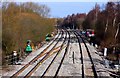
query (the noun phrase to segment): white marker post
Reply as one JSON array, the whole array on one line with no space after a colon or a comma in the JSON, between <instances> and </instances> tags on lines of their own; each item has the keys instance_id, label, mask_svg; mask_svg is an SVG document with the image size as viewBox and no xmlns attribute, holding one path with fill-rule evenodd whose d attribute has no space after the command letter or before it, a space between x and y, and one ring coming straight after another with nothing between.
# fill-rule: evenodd
<instances>
[{"instance_id":1,"label":"white marker post","mask_svg":"<svg viewBox=\"0 0 120 78\"><path fill-rule=\"evenodd\" d=\"M107 48L104 48L104 55L105 67L109 68L109 61L106 59L105 58L107 55Z\"/></svg>"},{"instance_id":2,"label":"white marker post","mask_svg":"<svg viewBox=\"0 0 120 78\"><path fill-rule=\"evenodd\" d=\"M95 44L95 48L98 48L98 46L99 45Z\"/></svg>"},{"instance_id":3,"label":"white marker post","mask_svg":"<svg viewBox=\"0 0 120 78\"><path fill-rule=\"evenodd\" d=\"M104 48L104 57L108 56L107 55L107 48Z\"/></svg>"}]
</instances>

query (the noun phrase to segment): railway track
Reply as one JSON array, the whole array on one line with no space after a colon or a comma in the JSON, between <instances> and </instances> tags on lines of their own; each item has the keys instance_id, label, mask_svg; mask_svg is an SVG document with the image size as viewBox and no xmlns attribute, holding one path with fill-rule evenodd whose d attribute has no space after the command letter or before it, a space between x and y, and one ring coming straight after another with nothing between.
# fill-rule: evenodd
<instances>
[{"instance_id":1,"label":"railway track","mask_svg":"<svg viewBox=\"0 0 120 78\"><path fill-rule=\"evenodd\" d=\"M66 55L68 51L68 49L70 42L70 33L68 31L69 38L68 39L67 48L66 46L65 51L63 57L57 70L53 78L56 78L58 74L63 62Z\"/></svg>"},{"instance_id":2,"label":"railway track","mask_svg":"<svg viewBox=\"0 0 120 78\"><path fill-rule=\"evenodd\" d=\"M62 64L66 54L68 52L69 43L70 43L70 35L69 32L65 32L66 34L65 37L63 37L64 40L63 41L60 47L60 49L56 53L49 64L48 64L48 66L46 65L47 68L44 69L44 72L42 74L40 74L41 78L45 77L45 74L49 71L50 68L50 69L53 63L53 64L57 57L61 53L61 50L63 49L65 44L68 46L65 48L65 52L63 53L63 56L61 58L60 64L58 66L56 66L57 70L55 71L55 73L54 73L54 78L56 78L59 71L61 67ZM26 75L25 78L30 77L35 71L39 67L40 68L40 66L39 66L40 64L34 67L31 71ZM68 38L68 41L67 41L67 36L69 36ZM45 56L46 59L47 55ZM65 43L67 41L67 44ZM44 59L41 62L43 62ZM51 56L51 55L50 55ZM49 56L48 56L49 57ZM42 64L42 63L41 63ZM37 71L38 72L38 71Z\"/></svg>"},{"instance_id":3,"label":"railway track","mask_svg":"<svg viewBox=\"0 0 120 78\"><path fill-rule=\"evenodd\" d=\"M63 37L64 41L62 43L59 50L57 52L54 56L50 63L47 67L41 76L41 78L45 77L46 72L48 72L48 71L55 60L56 58L64 47L67 38L67 31L65 37ZM56 72L58 72L62 64L63 61L64 60L67 50L68 47L66 47L66 49L62 58L61 63L59 64L58 69ZM29 77L31 74L28 76L27 74L26 77ZM67 45L67 46L69 46ZM30 72L31 73L31 71ZM69 43L69 42L68 42ZM35 67L34 68L35 68ZM57 75L57 74L56 74Z\"/></svg>"},{"instance_id":4,"label":"railway track","mask_svg":"<svg viewBox=\"0 0 120 78\"><path fill-rule=\"evenodd\" d=\"M81 59L82 68L81 66L82 72L82 78L85 78L85 74L84 71L85 73L84 69L83 56L82 47L81 46L81 42L79 37L77 33L73 31L73 32L78 40L79 48L80 53L81 57L80 55Z\"/></svg>"},{"instance_id":5,"label":"railway track","mask_svg":"<svg viewBox=\"0 0 120 78\"><path fill-rule=\"evenodd\" d=\"M48 70L49 70L51 65L52 65L56 58L63 48L64 45L66 40L67 34L67 32L64 40L62 44L61 45L59 50L54 57L51 62L45 70L43 74L42 73L41 78L43 78Z\"/></svg>"},{"instance_id":6,"label":"railway track","mask_svg":"<svg viewBox=\"0 0 120 78\"><path fill-rule=\"evenodd\" d=\"M46 50L59 38L60 34L62 35L63 33L63 31L60 31L60 32L57 36L45 49L39 54L34 58L27 64L20 69L20 70L13 74L10 78L12 78L16 77L28 67L34 62L38 59L46 54Z\"/></svg>"},{"instance_id":7,"label":"railway track","mask_svg":"<svg viewBox=\"0 0 120 78\"><path fill-rule=\"evenodd\" d=\"M82 78L85 78L89 76L86 74L87 68L86 66L89 66L90 70L91 68L90 72L92 69L92 74L94 78L98 78L97 72L95 68L94 61L93 63L92 57L89 50L85 40L84 41L84 37L83 39L80 33L79 35L79 32L72 30L66 31L68 30L61 30L61 31L57 37L52 41L48 47L43 50L43 51L27 64L12 76L11 78L19 76L20 73L24 71L28 66L30 68L30 70L29 71L23 75L20 75L25 77L23 78L29 78L27 77L33 76L33 73L35 76L35 72L38 68L42 68L39 66L43 65L44 62L48 62L45 60L51 57L50 61L42 71L43 72L39 74L40 78L45 78L43 77L49 76L47 75L51 73L50 72L51 68L55 68L51 70L53 71L52 76L53 78L57 78L59 75L60 70L66 55L69 50L67 49L69 49L70 41L72 38L71 39L71 34L69 33L73 33L74 34L74 38L76 39L78 43L77 43L79 51L81 64L81 69L82 73L81 71L82 75L81 73ZM31 68L29 66L32 63L37 60L39 59L39 61L38 63L33 66L31 66ZM89 59L89 63L87 63L91 65L88 65L87 65L85 61L86 58ZM52 51L56 48L58 49L58 43L59 45L59 50L58 50L55 52ZM59 55L61 52L62 54L60 58ZM57 65L54 63L56 63L55 60L57 60ZM51 48L49 51L48 49L51 47ZM74 62L73 60L73 64L74 66ZM63 49L64 47L66 48L64 49ZM40 72L38 71L37 71L38 73ZM84 47L84 52L83 50ZM74 56L73 59L74 61ZM66 47L64 46L66 45ZM59 57L59 59L57 58ZM42 58L40 59L38 58Z\"/></svg>"},{"instance_id":8,"label":"railway track","mask_svg":"<svg viewBox=\"0 0 120 78\"><path fill-rule=\"evenodd\" d=\"M27 73L24 78L30 77L41 64L54 53L52 53L52 49L54 49L57 45L60 40L60 37L56 43L52 48L40 61ZM63 35L63 34L62 33L62 35ZM62 37L62 36L61 35L61 37Z\"/></svg>"},{"instance_id":9,"label":"railway track","mask_svg":"<svg viewBox=\"0 0 120 78\"><path fill-rule=\"evenodd\" d=\"M95 66L93 62L92 57L88 48L86 44L86 43L82 37L78 32L74 31L75 34L78 39L79 46L80 48L81 56L82 70L82 78L85 78L85 68L84 57L87 57L83 55L83 53L80 40L81 39L84 44L85 47L90 60L92 66L91 66L94 77L94 78L98 78L97 72L96 71Z\"/></svg>"}]
</instances>

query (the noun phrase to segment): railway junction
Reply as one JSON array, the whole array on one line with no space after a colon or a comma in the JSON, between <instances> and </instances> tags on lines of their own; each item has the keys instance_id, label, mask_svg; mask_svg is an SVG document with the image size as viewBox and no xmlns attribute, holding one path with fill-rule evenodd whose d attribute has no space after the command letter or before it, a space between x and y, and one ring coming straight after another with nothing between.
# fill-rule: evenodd
<instances>
[{"instance_id":1,"label":"railway junction","mask_svg":"<svg viewBox=\"0 0 120 78\"><path fill-rule=\"evenodd\" d=\"M34 77L39 78L45 78L43 77L52 78L58 78L56 77L63 78L65 77L70 78L105 78L103 77L109 78L113 78L109 75L112 74L105 67L103 58L99 55L96 49L88 43L88 42L81 33L77 30L71 30L59 29L57 34L49 43L45 44L39 49L29 54L21 63L21 65L16 65L12 66L15 68L13 70L3 74L3 78L5 77L15 78L19 77L24 78Z\"/></svg>"}]
</instances>

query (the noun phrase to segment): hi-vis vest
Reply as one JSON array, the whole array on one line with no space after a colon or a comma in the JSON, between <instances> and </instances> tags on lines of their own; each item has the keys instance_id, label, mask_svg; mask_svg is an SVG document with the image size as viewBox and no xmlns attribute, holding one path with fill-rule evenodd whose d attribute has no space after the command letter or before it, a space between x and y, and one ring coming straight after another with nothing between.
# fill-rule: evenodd
<instances>
[{"instance_id":1,"label":"hi-vis vest","mask_svg":"<svg viewBox=\"0 0 120 78\"><path fill-rule=\"evenodd\" d=\"M30 45L27 45L26 50L27 51L32 51L32 49Z\"/></svg>"}]
</instances>

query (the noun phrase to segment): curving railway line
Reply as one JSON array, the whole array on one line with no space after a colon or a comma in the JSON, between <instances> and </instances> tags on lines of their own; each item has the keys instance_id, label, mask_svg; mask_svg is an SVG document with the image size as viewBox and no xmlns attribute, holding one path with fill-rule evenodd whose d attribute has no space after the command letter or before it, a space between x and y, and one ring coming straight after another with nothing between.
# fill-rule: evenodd
<instances>
[{"instance_id":1,"label":"curving railway line","mask_svg":"<svg viewBox=\"0 0 120 78\"><path fill-rule=\"evenodd\" d=\"M58 55L62 49L64 45L67 38L67 32L64 40L60 47L59 51L57 52L55 56L52 60L51 62L45 70L43 74L42 73L41 78L43 78L48 70L50 69L50 67ZM62 64L61 62L60 66Z\"/></svg>"},{"instance_id":2,"label":"curving railway line","mask_svg":"<svg viewBox=\"0 0 120 78\"><path fill-rule=\"evenodd\" d=\"M32 74L43 62L53 54L52 51L59 43L60 39L60 37L56 43L48 53L35 65L34 68L31 69L25 76L25 78L26 78L32 75ZM62 38L63 33L61 36ZM63 42L62 47L64 44Z\"/></svg>"},{"instance_id":3,"label":"curving railway line","mask_svg":"<svg viewBox=\"0 0 120 78\"><path fill-rule=\"evenodd\" d=\"M90 77L88 76L96 78L100 77L97 71L96 66L93 61L93 57L91 55L92 52L90 51L88 47L88 43L85 41L83 37L78 31L74 30L59 29L58 32L58 33L55 37L43 51L35 57L29 62L25 65L19 70L10 77L13 78L21 76L25 78L28 78L32 76L38 76L40 78L49 77L56 78L60 76L60 77L65 76L69 76L70 74L71 78L73 76L85 78ZM37 63L34 62L38 61L37 62ZM78 73L75 73L76 72Z\"/></svg>"},{"instance_id":4,"label":"curving railway line","mask_svg":"<svg viewBox=\"0 0 120 78\"><path fill-rule=\"evenodd\" d=\"M50 53L51 52L46 52L51 46L51 45L55 43L55 41L57 40L57 42L55 45L57 45L57 44L59 40L56 39L58 39L60 36L61 35L62 36L63 35L63 31L62 30L58 30L60 31L56 37L44 50L33 59L27 64L24 66L18 71L11 76L11 78L13 78L19 76L20 72L21 73L26 69L33 63L43 56ZM55 46L50 50L52 51L53 50Z\"/></svg>"}]
</instances>

